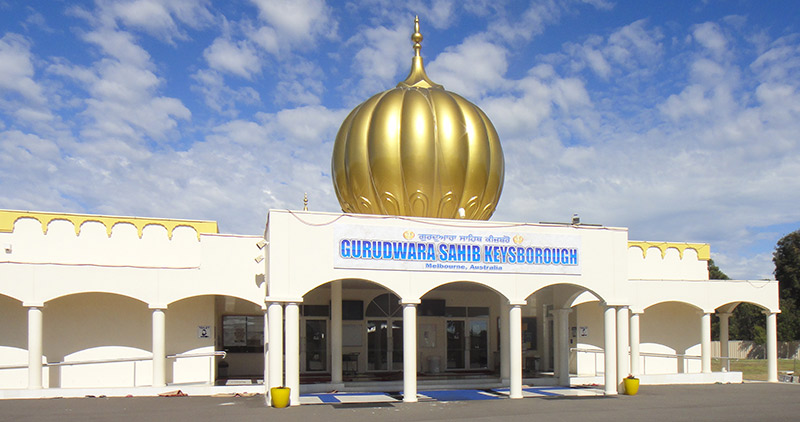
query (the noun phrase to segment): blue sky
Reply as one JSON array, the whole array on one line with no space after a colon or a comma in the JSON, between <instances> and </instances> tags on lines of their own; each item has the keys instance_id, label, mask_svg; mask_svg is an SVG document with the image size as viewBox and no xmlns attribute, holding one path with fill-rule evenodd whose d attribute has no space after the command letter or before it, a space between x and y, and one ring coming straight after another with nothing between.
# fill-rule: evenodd
<instances>
[{"instance_id":1,"label":"blue sky","mask_svg":"<svg viewBox=\"0 0 800 422\"><path fill-rule=\"evenodd\" d=\"M214 2L198 0L123 0L25 2L0 0L0 208L218 220L222 232L261 234L268 209L301 209L303 192L308 192L311 210L339 211L330 179L331 144L346 113L373 94L391 88L407 74L413 52L410 39L414 14L420 15L423 54L430 79L478 104L491 117L501 138L506 158L506 182L494 221L567 221L578 212L583 221L630 228L631 240L708 242L717 263L733 278L772 278L772 252L779 237L800 227L800 5L795 1L548 1L456 0L383 1L261 0Z\"/></svg>"}]
</instances>

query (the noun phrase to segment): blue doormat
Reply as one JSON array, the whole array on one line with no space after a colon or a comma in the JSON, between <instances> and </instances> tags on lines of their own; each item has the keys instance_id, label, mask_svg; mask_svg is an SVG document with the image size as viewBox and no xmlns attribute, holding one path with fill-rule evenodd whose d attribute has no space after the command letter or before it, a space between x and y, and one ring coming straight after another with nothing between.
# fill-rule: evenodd
<instances>
[{"instance_id":1,"label":"blue doormat","mask_svg":"<svg viewBox=\"0 0 800 422\"><path fill-rule=\"evenodd\" d=\"M426 396L438 401L454 401L477 400L496 400L501 398L501 397L488 391L480 390L437 390L433 391L422 391L418 394Z\"/></svg>"}]
</instances>

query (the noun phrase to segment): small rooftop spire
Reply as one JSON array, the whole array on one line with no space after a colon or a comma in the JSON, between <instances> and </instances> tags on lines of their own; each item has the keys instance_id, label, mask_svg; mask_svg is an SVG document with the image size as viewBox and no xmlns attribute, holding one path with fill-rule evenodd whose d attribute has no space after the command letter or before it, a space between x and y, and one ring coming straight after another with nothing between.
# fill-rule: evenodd
<instances>
[{"instance_id":1,"label":"small rooftop spire","mask_svg":"<svg viewBox=\"0 0 800 422\"><path fill-rule=\"evenodd\" d=\"M417 15L415 18L415 31L411 37L415 54L412 60L412 64L410 72L406 79L397 85L399 87L411 87L428 89L432 88L443 89L442 85L436 83L429 79L425 72L422 57L420 53L421 45L423 38L419 28L419 19Z\"/></svg>"},{"instance_id":2,"label":"small rooftop spire","mask_svg":"<svg viewBox=\"0 0 800 422\"><path fill-rule=\"evenodd\" d=\"M307 193L304 193L304 201L303 199L304 205L304 211L308 211L308 197Z\"/></svg>"},{"instance_id":3,"label":"small rooftop spire","mask_svg":"<svg viewBox=\"0 0 800 422\"><path fill-rule=\"evenodd\" d=\"M419 20L418 16L415 16L415 31L412 35L411 39L414 43L413 47L415 51L415 56L420 56L421 42L423 40L423 36L420 32L419 24Z\"/></svg>"}]
</instances>

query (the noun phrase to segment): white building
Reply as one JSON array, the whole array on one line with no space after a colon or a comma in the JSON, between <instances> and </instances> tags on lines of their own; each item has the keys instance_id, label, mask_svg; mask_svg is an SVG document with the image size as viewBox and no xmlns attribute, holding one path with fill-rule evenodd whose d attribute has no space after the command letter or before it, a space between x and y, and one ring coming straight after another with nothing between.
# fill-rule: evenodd
<instances>
[{"instance_id":1,"label":"white building","mask_svg":"<svg viewBox=\"0 0 800 422\"><path fill-rule=\"evenodd\" d=\"M776 324L778 282L707 280L708 244L629 242L626 229L586 225L529 224L271 210L264 236L218 235L214 222L11 211L0 212L0 396L24 396L22 390L63 389L86 387L163 387L213 383L219 379L264 378L268 386L291 386L296 404L298 392L365 387L364 381L402 380L406 401L414 401L418 382L458 378L509 384L512 397L520 397L522 384L580 384L585 376L601 375L607 394L617 394L621 379L632 372L646 383L727 382L741 380L741 373L711 373L711 313L720 314L725 343L727 315L740 301L761 305L767 315L769 378L777 381ZM213 353L227 351L224 361Z\"/></svg>"}]
</instances>

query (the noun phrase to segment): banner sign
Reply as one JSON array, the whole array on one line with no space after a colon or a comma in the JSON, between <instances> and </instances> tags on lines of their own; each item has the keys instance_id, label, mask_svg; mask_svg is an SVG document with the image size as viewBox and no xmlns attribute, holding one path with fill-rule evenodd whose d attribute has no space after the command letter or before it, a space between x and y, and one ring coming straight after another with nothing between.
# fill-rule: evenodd
<instances>
[{"instance_id":1,"label":"banner sign","mask_svg":"<svg viewBox=\"0 0 800 422\"><path fill-rule=\"evenodd\" d=\"M336 255L334 262L335 268L379 269L425 271L555 274L572 274L577 275L581 274L580 247L580 236L539 234L523 234L504 229L457 229L418 227L410 228L345 225L335 226Z\"/></svg>"}]
</instances>

